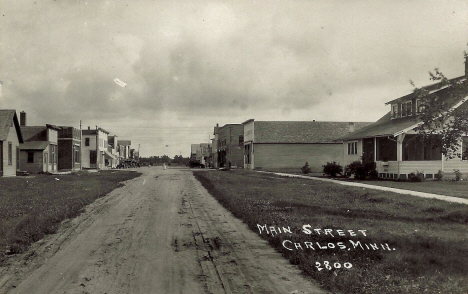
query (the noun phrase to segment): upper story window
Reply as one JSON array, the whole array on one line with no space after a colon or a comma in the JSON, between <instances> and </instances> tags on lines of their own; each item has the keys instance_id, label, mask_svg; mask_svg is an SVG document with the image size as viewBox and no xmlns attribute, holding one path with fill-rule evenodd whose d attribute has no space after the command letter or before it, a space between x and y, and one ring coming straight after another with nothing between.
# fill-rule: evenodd
<instances>
[{"instance_id":1,"label":"upper story window","mask_svg":"<svg viewBox=\"0 0 468 294\"><path fill-rule=\"evenodd\" d=\"M243 135L239 135L239 145L243 145L244 141L244 136Z\"/></svg>"},{"instance_id":2,"label":"upper story window","mask_svg":"<svg viewBox=\"0 0 468 294\"><path fill-rule=\"evenodd\" d=\"M409 102L402 103L401 106L401 117L411 116L412 114L412 101L407 101Z\"/></svg>"},{"instance_id":3,"label":"upper story window","mask_svg":"<svg viewBox=\"0 0 468 294\"><path fill-rule=\"evenodd\" d=\"M392 104L392 110L391 112L392 118L397 118L398 116L398 104Z\"/></svg>"},{"instance_id":4,"label":"upper story window","mask_svg":"<svg viewBox=\"0 0 468 294\"><path fill-rule=\"evenodd\" d=\"M416 102L416 112L419 113L423 113L425 110L425 105L424 105L422 100L421 99L417 99Z\"/></svg>"},{"instance_id":5,"label":"upper story window","mask_svg":"<svg viewBox=\"0 0 468 294\"><path fill-rule=\"evenodd\" d=\"M85 146L90 146L90 138L85 138Z\"/></svg>"}]
</instances>

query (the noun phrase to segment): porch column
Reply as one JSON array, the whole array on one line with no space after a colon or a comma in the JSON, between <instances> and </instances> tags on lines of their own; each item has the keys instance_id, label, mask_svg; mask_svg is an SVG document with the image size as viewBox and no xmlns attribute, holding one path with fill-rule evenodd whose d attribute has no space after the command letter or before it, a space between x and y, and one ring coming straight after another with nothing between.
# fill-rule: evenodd
<instances>
[{"instance_id":1,"label":"porch column","mask_svg":"<svg viewBox=\"0 0 468 294\"><path fill-rule=\"evenodd\" d=\"M374 137L374 152L373 156L374 154L373 158L374 156L373 160L375 163L377 160L376 161L377 157L377 148L376 137Z\"/></svg>"},{"instance_id":2,"label":"porch column","mask_svg":"<svg viewBox=\"0 0 468 294\"><path fill-rule=\"evenodd\" d=\"M406 134L404 133L397 136L397 154L398 176L399 179L400 175L400 162L402 162L403 158L403 141Z\"/></svg>"}]
</instances>

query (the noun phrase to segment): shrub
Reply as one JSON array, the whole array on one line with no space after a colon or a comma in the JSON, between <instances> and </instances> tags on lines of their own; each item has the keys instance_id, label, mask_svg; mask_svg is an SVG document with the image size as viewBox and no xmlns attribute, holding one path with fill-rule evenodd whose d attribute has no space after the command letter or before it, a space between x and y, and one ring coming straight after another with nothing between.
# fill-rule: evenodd
<instances>
[{"instance_id":1,"label":"shrub","mask_svg":"<svg viewBox=\"0 0 468 294\"><path fill-rule=\"evenodd\" d=\"M343 167L335 162L335 161L331 162L327 162L327 164L323 166L323 173L329 176L334 177L338 174L342 174L343 172Z\"/></svg>"},{"instance_id":2,"label":"shrub","mask_svg":"<svg viewBox=\"0 0 468 294\"><path fill-rule=\"evenodd\" d=\"M458 169L454 169L455 176L455 180L458 181L460 181L462 178L462 174Z\"/></svg>"},{"instance_id":3,"label":"shrub","mask_svg":"<svg viewBox=\"0 0 468 294\"><path fill-rule=\"evenodd\" d=\"M441 170L440 169L436 175L436 180L438 181L442 181L443 177L443 171Z\"/></svg>"},{"instance_id":4,"label":"shrub","mask_svg":"<svg viewBox=\"0 0 468 294\"><path fill-rule=\"evenodd\" d=\"M348 176L352 176L350 175L354 174L354 178L357 179L363 180L367 178L367 177L372 178L377 178L378 174L376 170L376 164L375 162L371 162L363 163L360 161L355 161L346 166L345 169L345 174Z\"/></svg>"},{"instance_id":5,"label":"shrub","mask_svg":"<svg viewBox=\"0 0 468 294\"><path fill-rule=\"evenodd\" d=\"M307 161L305 164L301 169L303 174L307 174L311 172L311 169Z\"/></svg>"},{"instance_id":6,"label":"shrub","mask_svg":"<svg viewBox=\"0 0 468 294\"><path fill-rule=\"evenodd\" d=\"M422 182L424 179L424 173L419 171L415 171L417 172L413 172L408 175L408 180L411 182Z\"/></svg>"}]
</instances>

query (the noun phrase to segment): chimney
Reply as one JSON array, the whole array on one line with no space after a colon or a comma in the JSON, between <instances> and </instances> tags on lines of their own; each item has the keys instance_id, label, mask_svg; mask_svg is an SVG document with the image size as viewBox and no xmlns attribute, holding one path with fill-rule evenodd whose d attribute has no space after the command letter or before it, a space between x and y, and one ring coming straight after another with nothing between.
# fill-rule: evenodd
<instances>
[{"instance_id":1,"label":"chimney","mask_svg":"<svg viewBox=\"0 0 468 294\"><path fill-rule=\"evenodd\" d=\"M354 122L349 122L348 126L349 124L349 132L351 133L355 131L355 126Z\"/></svg>"},{"instance_id":2,"label":"chimney","mask_svg":"<svg viewBox=\"0 0 468 294\"><path fill-rule=\"evenodd\" d=\"M20 126L26 126L26 112L22 111L20 113Z\"/></svg>"}]
</instances>

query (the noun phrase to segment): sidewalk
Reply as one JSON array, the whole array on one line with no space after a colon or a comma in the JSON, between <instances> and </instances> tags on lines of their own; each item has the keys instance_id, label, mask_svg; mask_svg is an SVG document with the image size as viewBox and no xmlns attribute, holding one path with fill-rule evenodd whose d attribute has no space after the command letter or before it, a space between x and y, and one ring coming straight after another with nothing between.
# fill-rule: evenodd
<instances>
[{"instance_id":1,"label":"sidewalk","mask_svg":"<svg viewBox=\"0 0 468 294\"><path fill-rule=\"evenodd\" d=\"M319 181L330 182L337 184L348 186L367 188L377 190L387 191L402 194L409 195L426 198L432 198L436 199L450 202L455 203L468 204L468 199L429 193L407 190L388 187L379 186L367 184L351 182L346 182L330 179L321 178L299 175L283 173L275 172L258 171L256 172L264 173L273 174L281 176L290 177L300 178Z\"/></svg>"}]
</instances>

